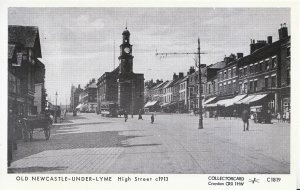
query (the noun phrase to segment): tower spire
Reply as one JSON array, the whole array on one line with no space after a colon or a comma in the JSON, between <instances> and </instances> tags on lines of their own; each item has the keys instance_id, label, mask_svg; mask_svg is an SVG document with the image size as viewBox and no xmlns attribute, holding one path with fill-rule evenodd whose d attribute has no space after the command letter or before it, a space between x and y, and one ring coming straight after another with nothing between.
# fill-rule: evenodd
<instances>
[{"instance_id":1,"label":"tower spire","mask_svg":"<svg viewBox=\"0 0 300 190\"><path fill-rule=\"evenodd\" d=\"M126 25L125 29L127 30L127 19L126 21Z\"/></svg>"}]
</instances>

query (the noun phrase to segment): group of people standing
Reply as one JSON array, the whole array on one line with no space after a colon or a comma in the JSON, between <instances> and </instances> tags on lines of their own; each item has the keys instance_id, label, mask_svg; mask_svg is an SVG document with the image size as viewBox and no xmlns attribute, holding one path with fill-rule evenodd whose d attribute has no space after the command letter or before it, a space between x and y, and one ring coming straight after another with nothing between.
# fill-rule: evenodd
<instances>
[{"instance_id":1,"label":"group of people standing","mask_svg":"<svg viewBox=\"0 0 300 190\"><path fill-rule=\"evenodd\" d=\"M278 122L288 122L289 124L290 120L290 112L288 111L286 112L281 116L281 114L279 113L277 113L277 117L276 115Z\"/></svg>"},{"instance_id":2,"label":"group of people standing","mask_svg":"<svg viewBox=\"0 0 300 190\"><path fill-rule=\"evenodd\" d=\"M141 120L139 119L143 120L143 116L142 118L143 113L142 109L140 109L138 115L138 120ZM126 110L124 110L124 117L126 123L128 119L128 114ZM154 114L152 114L151 117L151 124L155 123L154 122ZM133 117L133 112L132 114L132 119Z\"/></svg>"}]
</instances>

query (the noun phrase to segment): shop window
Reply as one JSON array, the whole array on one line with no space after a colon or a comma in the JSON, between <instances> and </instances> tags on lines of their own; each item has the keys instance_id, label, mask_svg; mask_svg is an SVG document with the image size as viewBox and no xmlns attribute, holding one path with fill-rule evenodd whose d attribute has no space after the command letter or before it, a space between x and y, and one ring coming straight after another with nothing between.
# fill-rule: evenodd
<instances>
[{"instance_id":1,"label":"shop window","mask_svg":"<svg viewBox=\"0 0 300 190\"><path fill-rule=\"evenodd\" d=\"M239 91L241 95L243 92L243 88L242 84L239 84Z\"/></svg>"},{"instance_id":2,"label":"shop window","mask_svg":"<svg viewBox=\"0 0 300 190\"><path fill-rule=\"evenodd\" d=\"M248 87L248 85L246 81L244 84L244 92L247 93Z\"/></svg>"}]
</instances>

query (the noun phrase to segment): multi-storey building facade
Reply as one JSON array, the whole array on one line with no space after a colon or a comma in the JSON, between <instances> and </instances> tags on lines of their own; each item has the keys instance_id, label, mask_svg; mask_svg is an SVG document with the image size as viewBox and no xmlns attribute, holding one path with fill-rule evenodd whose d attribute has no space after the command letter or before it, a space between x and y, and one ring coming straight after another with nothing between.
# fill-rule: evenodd
<instances>
[{"instance_id":1,"label":"multi-storey building facade","mask_svg":"<svg viewBox=\"0 0 300 190\"><path fill-rule=\"evenodd\" d=\"M23 26L9 25L8 28L8 106L12 108L14 114L26 116L32 114L36 114L37 106L36 108L34 102L35 92L35 84L44 83L45 73L44 64L37 59L42 57L41 50L38 27L30 26ZM41 92L39 97L39 102L35 102L40 105L40 113L44 111L46 105L41 105L46 98L46 93Z\"/></svg>"},{"instance_id":2,"label":"multi-storey building facade","mask_svg":"<svg viewBox=\"0 0 300 190\"><path fill-rule=\"evenodd\" d=\"M270 35L266 41L259 41L251 40L250 49L250 54L244 57L240 54L237 55L237 59L234 58L227 63L225 67L218 72L218 79L219 95L216 103L208 104L206 106L211 108L215 108L223 114L231 115L234 110L241 110L242 107L249 106L253 112L254 111L259 108L265 110L269 109L272 113L284 113L284 109L289 110L290 104L282 102L289 102L290 94L289 84L290 54L289 50L290 46L290 37L288 34L286 26L284 26L279 29L279 40L273 43Z\"/></svg>"}]
</instances>

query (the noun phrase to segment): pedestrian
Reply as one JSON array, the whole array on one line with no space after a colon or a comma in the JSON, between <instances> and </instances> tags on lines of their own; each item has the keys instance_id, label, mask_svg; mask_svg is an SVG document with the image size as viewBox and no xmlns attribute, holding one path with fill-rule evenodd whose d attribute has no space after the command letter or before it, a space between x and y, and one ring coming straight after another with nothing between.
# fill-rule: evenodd
<instances>
[{"instance_id":1,"label":"pedestrian","mask_svg":"<svg viewBox=\"0 0 300 190\"><path fill-rule=\"evenodd\" d=\"M247 125L246 130L249 131L249 113L247 109L244 109L241 116L242 118L242 119L244 126L244 132L245 130L245 125L246 127Z\"/></svg>"},{"instance_id":2,"label":"pedestrian","mask_svg":"<svg viewBox=\"0 0 300 190\"><path fill-rule=\"evenodd\" d=\"M284 113L282 117L282 122L284 122L285 124L286 118L286 113Z\"/></svg>"},{"instance_id":3,"label":"pedestrian","mask_svg":"<svg viewBox=\"0 0 300 190\"><path fill-rule=\"evenodd\" d=\"M281 122L281 116L279 112L278 111L277 116L278 123Z\"/></svg>"},{"instance_id":4,"label":"pedestrian","mask_svg":"<svg viewBox=\"0 0 300 190\"><path fill-rule=\"evenodd\" d=\"M215 120L218 120L218 111L215 111L215 115L214 113L215 117Z\"/></svg>"},{"instance_id":5,"label":"pedestrian","mask_svg":"<svg viewBox=\"0 0 300 190\"><path fill-rule=\"evenodd\" d=\"M237 112L235 108L233 112L233 116L236 120L237 114Z\"/></svg>"},{"instance_id":6,"label":"pedestrian","mask_svg":"<svg viewBox=\"0 0 300 190\"><path fill-rule=\"evenodd\" d=\"M139 110L139 115L138 120L142 119L143 121L142 114L142 109Z\"/></svg>"},{"instance_id":7,"label":"pedestrian","mask_svg":"<svg viewBox=\"0 0 300 190\"><path fill-rule=\"evenodd\" d=\"M128 115L126 110L122 113L124 114L125 121L126 123L128 119Z\"/></svg>"},{"instance_id":8,"label":"pedestrian","mask_svg":"<svg viewBox=\"0 0 300 190\"><path fill-rule=\"evenodd\" d=\"M288 110L286 113L286 120L289 124L290 122L290 112Z\"/></svg>"},{"instance_id":9,"label":"pedestrian","mask_svg":"<svg viewBox=\"0 0 300 190\"><path fill-rule=\"evenodd\" d=\"M154 114L152 114L151 117L151 124L155 123L154 122Z\"/></svg>"}]
</instances>

